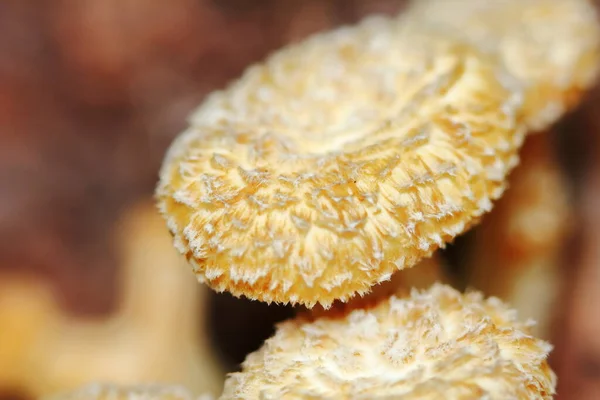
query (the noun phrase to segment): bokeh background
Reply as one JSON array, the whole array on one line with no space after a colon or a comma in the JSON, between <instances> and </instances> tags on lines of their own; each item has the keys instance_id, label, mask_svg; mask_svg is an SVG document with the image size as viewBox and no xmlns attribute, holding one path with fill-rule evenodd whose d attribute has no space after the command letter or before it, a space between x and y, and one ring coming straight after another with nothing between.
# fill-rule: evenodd
<instances>
[{"instance_id":1,"label":"bokeh background","mask_svg":"<svg viewBox=\"0 0 600 400\"><path fill-rule=\"evenodd\" d=\"M2 0L0 4L0 399L28 399L95 379L134 381L194 382L195 390L219 391L223 372L235 370L242 359L272 333L273 323L292 314L290 308L269 306L215 294L197 286L190 271L174 253L164 226L152 207L152 195L163 154L173 137L184 128L186 117L209 91L222 87L252 63L285 44L333 26L353 22L370 13L395 13L403 7L403 0ZM560 188L545 190L544 202L566 198L568 228L555 245L543 250L555 265L556 297L546 335L555 345L551 363L559 375L559 399L600 399L600 117L600 92L594 89L580 107L561 121L544 142L547 163L565 177ZM450 270L460 274L477 240L511 242L507 237L485 239L485 229L462 237L445 254ZM535 303L546 284L529 279L524 303ZM511 252L506 267L518 256Z\"/></svg>"}]
</instances>

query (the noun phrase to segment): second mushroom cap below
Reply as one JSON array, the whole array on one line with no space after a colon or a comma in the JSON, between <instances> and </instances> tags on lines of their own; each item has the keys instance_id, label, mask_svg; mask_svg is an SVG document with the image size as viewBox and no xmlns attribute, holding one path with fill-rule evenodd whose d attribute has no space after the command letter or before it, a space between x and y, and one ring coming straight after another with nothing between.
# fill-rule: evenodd
<instances>
[{"instance_id":1,"label":"second mushroom cap below","mask_svg":"<svg viewBox=\"0 0 600 400\"><path fill-rule=\"evenodd\" d=\"M221 400L248 399L396 399L451 399L456 400L487 399L497 400L514 399L551 399L555 393L556 377L546 361L552 346L530 335L530 326L517 318L516 313L496 298L485 298L478 292L463 294L447 286L437 284L423 291L414 290L409 296L386 298L372 308L329 313L316 318L306 315L279 324L273 337L267 340L261 349L249 355L242 365L242 371L228 376Z\"/></svg>"}]
</instances>

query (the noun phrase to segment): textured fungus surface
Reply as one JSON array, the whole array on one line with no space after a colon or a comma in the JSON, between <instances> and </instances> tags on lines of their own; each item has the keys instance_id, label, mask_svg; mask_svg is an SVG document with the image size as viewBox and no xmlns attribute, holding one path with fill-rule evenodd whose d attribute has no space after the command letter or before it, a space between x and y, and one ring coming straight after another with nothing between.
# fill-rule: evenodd
<instances>
[{"instance_id":1,"label":"textured fungus surface","mask_svg":"<svg viewBox=\"0 0 600 400\"><path fill-rule=\"evenodd\" d=\"M465 39L485 51L500 57L508 70L526 86L524 117L530 128L538 131L546 128L561 117L567 110L576 105L582 93L594 83L600 60L600 30L595 6L588 0L414 0L410 13L400 18L418 24L420 29L442 30L445 34Z\"/></svg>"},{"instance_id":2,"label":"textured fungus surface","mask_svg":"<svg viewBox=\"0 0 600 400\"><path fill-rule=\"evenodd\" d=\"M373 286L369 292L360 296L356 296L345 302L339 301L334 301L330 308L325 308L318 305L308 310L313 318L330 315L338 312L345 313L351 310L360 308L365 309L372 307L379 303L383 299L388 298L393 295L400 296L404 296L409 295L412 289L423 289L428 288L435 283L449 283L451 280L449 275L446 271L447 267L439 252L435 252L433 256L419 261L414 267L394 273L389 280Z\"/></svg>"},{"instance_id":3,"label":"textured fungus surface","mask_svg":"<svg viewBox=\"0 0 600 400\"><path fill-rule=\"evenodd\" d=\"M456 399L551 399L557 379L545 361L552 346L529 335L529 324L518 322L515 314L496 298L484 299L480 293L462 294L446 286L436 285L425 291L414 290L408 298L390 297L369 310L356 310L346 314L335 313L315 320L302 317L280 324L274 336L258 351L249 355L243 365L242 372L230 374L221 399L283 399Z\"/></svg>"},{"instance_id":4,"label":"textured fungus surface","mask_svg":"<svg viewBox=\"0 0 600 400\"><path fill-rule=\"evenodd\" d=\"M133 386L123 386L99 384L91 384L75 390L71 392L49 398L47 400L212 400L213 397L205 395L197 397L192 394L182 387L178 386L166 386L155 384L149 384Z\"/></svg>"},{"instance_id":5,"label":"textured fungus surface","mask_svg":"<svg viewBox=\"0 0 600 400\"><path fill-rule=\"evenodd\" d=\"M396 19L371 18L356 26L325 33L274 54L266 62L249 68L242 78L223 91L213 93L191 118L191 126L174 142L165 159L157 192L159 207L167 219L177 247L191 261L199 279L215 289L259 300L329 306L334 299L346 300L356 293L366 293L373 284L387 280L394 271L410 267L465 230L491 207L492 201L503 193L507 173L518 163L517 152L525 134L517 120L521 102L521 92L501 69L471 48L437 37L403 29Z\"/></svg>"}]
</instances>

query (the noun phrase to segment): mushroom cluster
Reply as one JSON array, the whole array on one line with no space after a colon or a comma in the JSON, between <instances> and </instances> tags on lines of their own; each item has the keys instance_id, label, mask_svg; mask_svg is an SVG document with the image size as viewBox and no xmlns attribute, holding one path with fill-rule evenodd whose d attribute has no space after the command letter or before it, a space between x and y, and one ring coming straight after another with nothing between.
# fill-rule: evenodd
<instances>
[{"instance_id":1,"label":"mushroom cluster","mask_svg":"<svg viewBox=\"0 0 600 400\"><path fill-rule=\"evenodd\" d=\"M531 324L520 322L508 305L474 292L461 293L445 284L436 284L425 290L410 290L411 282L401 278L407 268L416 269L439 249L477 224L503 194L528 133L546 130L577 103L596 78L600 56L600 28L594 8L588 0L418 0L398 17L370 17L358 24L323 33L287 47L249 69L230 86L209 96L190 118L190 127L175 140L165 158L155 198L174 238L174 246L189 260L199 280L215 290L260 301L297 304L312 309L281 325L261 349L247 357L241 372L229 376L221 399L508 399L549 399L555 392L556 379L546 360L552 346L531 334ZM400 276L397 286L387 287L361 301L361 297L392 277Z\"/></svg>"}]
</instances>

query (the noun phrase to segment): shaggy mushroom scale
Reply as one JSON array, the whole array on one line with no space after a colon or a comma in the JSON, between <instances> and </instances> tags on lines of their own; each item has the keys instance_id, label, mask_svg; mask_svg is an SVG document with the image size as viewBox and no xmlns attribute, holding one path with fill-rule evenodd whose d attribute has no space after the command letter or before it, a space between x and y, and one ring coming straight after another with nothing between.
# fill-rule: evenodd
<instances>
[{"instance_id":1,"label":"shaggy mushroom scale","mask_svg":"<svg viewBox=\"0 0 600 400\"><path fill-rule=\"evenodd\" d=\"M555 391L556 378L546 361L551 345L530 335L529 324L519 322L514 311L495 298L484 299L478 292L462 294L447 286L437 284L425 291L414 290L408 298L390 297L371 309L357 309L346 314L334 313L314 319L306 315L280 324L275 333L258 351L249 355L242 366L242 371L229 375L221 400L252 399L272 400L329 399L345 400L354 399L451 399L458 400L477 399L504 400L551 399Z\"/></svg>"},{"instance_id":2,"label":"shaggy mushroom scale","mask_svg":"<svg viewBox=\"0 0 600 400\"><path fill-rule=\"evenodd\" d=\"M523 97L517 84L496 64L468 46L414 30L404 30L394 19L380 17L313 37L275 53L263 63L250 67L242 77L224 90L212 94L191 118L191 125L172 145L163 164L157 195L160 210L166 218L177 248L190 260L199 279L214 289L262 301L329 306L332 302L368 292L374 284L388 280L393 272L412 266L468 228L502 195L507 174L517 163L524 132L516 117Z\"/></svg>"}]
</instances>

